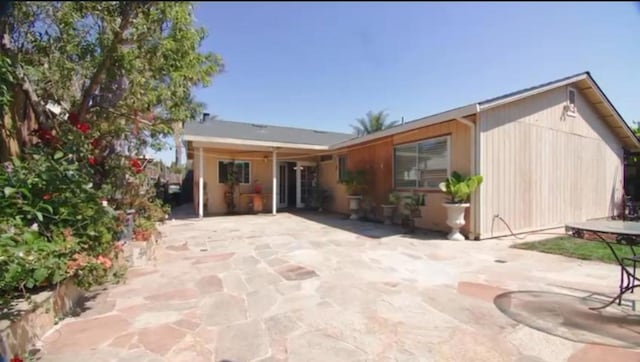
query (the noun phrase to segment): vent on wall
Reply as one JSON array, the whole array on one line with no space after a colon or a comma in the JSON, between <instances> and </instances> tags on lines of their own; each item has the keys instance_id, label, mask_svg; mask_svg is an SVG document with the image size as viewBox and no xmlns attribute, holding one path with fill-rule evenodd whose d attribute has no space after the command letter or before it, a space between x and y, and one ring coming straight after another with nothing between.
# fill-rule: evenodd
<instances>
[{"instance_id":1,"label":"vent on wall","mask_svg":"<svg viewBox=\"0 0 640 362\"><path fill-rule=\"evenodd\" d=\"M332 155L324 155L320 156L320 162L331 161L332 159Z\"/></svg>"}]
</instances>

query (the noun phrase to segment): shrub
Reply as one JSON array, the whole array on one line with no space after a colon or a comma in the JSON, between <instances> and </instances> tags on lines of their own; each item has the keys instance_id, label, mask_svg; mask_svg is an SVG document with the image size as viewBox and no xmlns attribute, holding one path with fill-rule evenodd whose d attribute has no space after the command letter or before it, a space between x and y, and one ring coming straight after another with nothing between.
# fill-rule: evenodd
<instances>
[{"instance_id":1,"label":"shrub","mask_svg":"<svg viewBox=\"0 0 640 362\"><path fill-rule=\"evenodd\" d=\"M114 254L114 243L116 230L116 217L101 205L101 194L94 190L92 164L87 158L89 143L84 141L85 131L75 132L68 129L58 132L63 139L47 134L43 135L46 141L28 149L22 159L15 158L0 169L0 265L0 294L3 298L4 305L18 293L24 293L30 289L47 284L56 284L71 276L80 286L87 287L104 282Z\"/></svg>"}]
</instances>

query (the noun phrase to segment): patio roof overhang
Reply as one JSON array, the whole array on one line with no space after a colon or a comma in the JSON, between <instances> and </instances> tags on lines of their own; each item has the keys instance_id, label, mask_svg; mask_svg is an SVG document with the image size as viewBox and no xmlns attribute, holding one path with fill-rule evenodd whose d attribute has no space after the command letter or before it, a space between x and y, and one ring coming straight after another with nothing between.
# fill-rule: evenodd
<instances>
[{"instance_id":1,"label":"patio roof overhang","mask_svg":"<svg viewBox=\"0 0 640 362\"><path fill-rule=\"evenodd\" d=\"M184 140L186 147L188 159L193 159L194 155L194 150L201 147L210 150L209 152L224 154L241 154L245 156L251 156L252 153L257 157L266 153L270 153L277 150L282 160L299 158L329 153L329 146L283 142L264 141L232 138L225 138L185 135Z\"/></svg>"}]
</instances>

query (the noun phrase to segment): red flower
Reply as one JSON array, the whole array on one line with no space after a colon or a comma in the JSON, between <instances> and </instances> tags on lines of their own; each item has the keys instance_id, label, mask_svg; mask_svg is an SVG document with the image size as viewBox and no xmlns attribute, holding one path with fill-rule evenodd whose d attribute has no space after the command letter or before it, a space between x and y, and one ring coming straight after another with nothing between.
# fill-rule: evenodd
<instances>
[{"instance_id":1,"label":"red flower","mask_svg":"<svg viewBox=\"0 0 640 362\"><path fill-rule=\"evenodd\" d=\"M90 128L89 124L85 122L82 122L75 125L76 129L78 129L81 133L86 134L90 129Z\"/></svg>"},{"instance_id":2,"label":"red flower","mask_svg":"<svg viewBox=\"0 0 640 362\"><path fill-rule=\"evenodd\" d=\"M52 197L52 195L48 193L44 195L43 198L45 200L50 200Z\"/></svg>"},{"instance_id":3,"label":"red flower","mask_svg":"<svg viewBox=\"0 0 640 362\"><path fill-rule=\"evenodd\" d=\"M10 359L10 362L23 362L23 359L22 359L16 355L14 355L14 357Z\"/></svg>"},{"instance_id":4,"label":"red flower","mask_svg":"<svg viewBox=\"0 0 640 362\"><path fill-rule=\"evenodd\" d=\"M72 125L77 126L80 122L79 115L75 112L70 112L68 116L68 119Z\"/></svg>"},{"instance_id":5,"label":"red flower","mask_svg":"<svg viewBox=\"0 0 640 362\"><path fill-rule=\"evenodd\" d=\"M142 166L139 160L137 159L131 159L130 162L131 167L136 168L141 168Z\"/></svg>"},{"instance_id":6,"label":"red flower","mask_svg":"<svg viewBox=\"0 0 640 362\"><path fill-rule=\"evenodd\" d=\"M92 156L88 158L88 163L93 166L95 166L97 163L97 159L94 157Z\"/></svg>"},{"instance_id":7,"label":"red flower","mask_svg":"<svg viewBox=\"0 0 640 362\"><path fill-rule=\"evenodd\" d=\"M49 143L54 140L54 137L51 130L41 129L37 131L37 135L38 137L42 142Z\"/></svg>"},{"instance_id":8,"label":"red flower","mask_svg":"<svg viewBox=\"0 0 640 362\"><path fill-rule=\"evenodd\" d=\"M142 172L142 170L143 172L142 165L138 159L131 159L130 162L131 167L135 170L133 171L138 174Z\"/></svg>"},{"instance_id":9,"label":"red flower","mask_svg":"<svg viewBox=\"0 0 640 362\"><path fill-rule=\"evenodd\" d=\"M100 139L96 138L91 141L90 140L90 145L94 148L99 148L101 144L102 143Z\"/></svg>"}]
</instances>

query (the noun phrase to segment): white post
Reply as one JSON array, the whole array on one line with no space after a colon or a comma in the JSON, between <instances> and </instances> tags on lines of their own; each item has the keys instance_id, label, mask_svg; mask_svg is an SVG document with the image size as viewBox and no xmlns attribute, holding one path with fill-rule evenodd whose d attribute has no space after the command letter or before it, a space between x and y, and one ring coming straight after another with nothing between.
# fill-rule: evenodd
<instances>
[{"instance_id":1,"label":"white post","mask_svg":"<svg viewBox=\"0 0 640 362\"><path fill-rule=\"evenodd\" d=\"M297 208L301 208L305 205L302 204L301 197L301 171L302 165L301 167L300 162L296 162L296 204Z\"/></svg>"},{"instance_id":2,"label":"white post","mask_svg":"<svg viewBox=\"0 0 640 362\"><path fill-rule=\"evenodd\" d=\"M276 216L277 200L277 192L278 188L277 181L277 153L276 149L273 149L273 165L272 163L273 178L272 189L273 187L272 194L272 214Z\"/></svg>"},{"instance_id":3,"label":"white post","mask_svg":"<svg viewBox=\"0 0 640 362\"><path fill-rule=\"evenodd\" d=\"M199 149L199 195L198 199L199 213L198 211L199 218L203 218L204 204L203 206L204 198L204 194L203 163L203 150L201 146Z\"/></svg>"}]
</instances>

